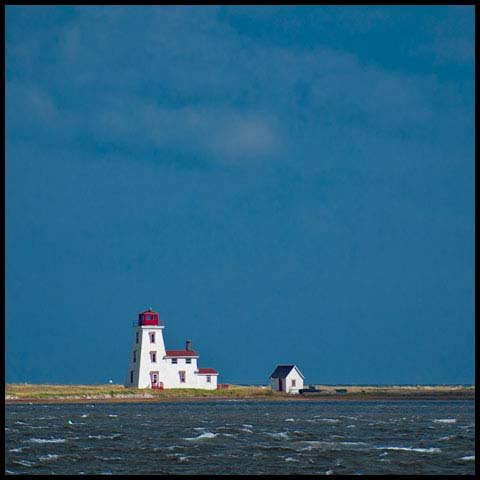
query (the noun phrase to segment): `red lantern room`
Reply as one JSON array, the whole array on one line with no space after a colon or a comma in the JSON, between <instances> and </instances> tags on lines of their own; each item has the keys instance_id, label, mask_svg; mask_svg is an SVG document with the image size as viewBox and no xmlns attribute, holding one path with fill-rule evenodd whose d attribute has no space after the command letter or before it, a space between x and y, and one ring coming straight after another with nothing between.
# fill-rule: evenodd
<instances>
[{"instance_id":1,"label":"red lantern room","mask_svg":"<svg viewBox=\"0 0 480 480\"><path fill-rule=\"evenodd\" d=\"M139 313L138 324L139 326L146 325L144 326L151 325L158 326L159 324L159 317L158 313L154 312L153 311L151 307L149 309L143 312Z\"/></svg>"}]
</instances>

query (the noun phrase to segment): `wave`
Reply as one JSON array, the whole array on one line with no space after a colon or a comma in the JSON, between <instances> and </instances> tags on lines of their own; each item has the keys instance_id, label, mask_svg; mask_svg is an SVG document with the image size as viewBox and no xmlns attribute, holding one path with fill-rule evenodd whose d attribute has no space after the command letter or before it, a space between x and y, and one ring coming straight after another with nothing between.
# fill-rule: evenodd
<instances>
[{"instance_id":1,"label":"wave","mask_svg":"<svg viewBox=\"0 0 480 480\"><path fill-rule=\"evenodd\" d=\"M59 455L55 454L48 454L46 455L42 455L37 458L42 461L51 461L55 460L59 458Z\"/></svg>"},{"instance_id":2,"label":"wave","mask_svg":"<svg viewBox=\"0 0 480 480\"><path fill-rule=\"evenodd\" d=\"M457 421L457 419L452 418L449 418L445 419L433 419L433 422L438 423L456 423Z\"/></svg>"},{"instance_id":3,"label":"wave","mask_svg":"<svg viewBox=\"0 0 480 480\"><path fill-rule=\"evenodd\" d=\"M115 434L109 435L88 435L88 438L91 439L97 439L101 440L106 439L113 439L118 437L122 435L118 433Z\"/></svg>"},{"instance_id":4,"label":"wave","mask_svg":"<svg viewBox=\"0 0 480 480\"><path fill-rule=\"evenodd\" d=\"M185 440L194 441L206 439L210 439L214 438L219 434L215 433L209 432L208 431L201 434L197 437L188 437L183 439Z\"/></svg>"},{"instance_id":5,"label":"wave","mask_svg":"<svg viewBox=\"0 0 480 480\"><path fill-rule=\"evenodd\" d=\"M475 455L471 456L465 456L460 458L459 460L468 461L475 461Z\"/></svg>"},{"instance_id":6,"label":"wave","mask_svg":"<svg viewBox=\"0 0 480 480\"><path fill-rule=\"evenodd\" d=\"M291 457L287 457L286 456L285 461L290 462L299 462L299 460Z\"/></svg>"},{"instance_id":7,"label":"wave","mask_svg":"<svg viewBox=\"0 0 480 480\"><path fill-rule=\"evenodd\" d=\"M35 465L35 463L29 461L23 460L15 460L11 463L13 463L24 466L29 467L31 467Z\"/></svg>"},{"instance_id":8,"label":"wave","mask_svg":"<svg viewBox=\"0 0 480 480\"><path fill-rule=\"evenodd\" d=\"M397 447L395 446L391 447L387 447L384 446L380 447L376 447L376 449L383 450L407 451L410 451L424 453L440 453L442 449L434 447L426 448L403 447Z\"/></svg>"},{"instance_id":9,"label":"wave","mask_svg":"<svg viewBox=\"0 0 480 480\"><path fill-rule=\"evenodd\" d=\"M48 439L36 438L32 438L31 437L30 442L35 443L63 443L67 440L66 439L60 438L52 438Z\"/></svg>"},{"instance_id":10,"label":"wave","mask_svg":"<svg viewBox=\"0 0 480 480\"><path fill-rule=\"evenodd\" d=\"M107 461L121 460L124 458L120 457L108 457L96 456L94 457L100 460Z\"/></svg>"},{"instance_id":11,"label":"wave","mask_svg":"<svg viewBox=\"0 0 480 480\"><path fill-rule=\"evenodd\" d=\"M288 432L284 431L286 432L281 432L271 433L267 432L268 435L273 437L274 438L286 439L290 437L289 436Z\"/></svg>"},{"instance_id":12,"label":"wave","mask_svg":"<svg viewBox=\"0 0 480 480\"><path fill-rule=\"evenodd\" d=\"M292 418L288 418L284 420L287 422L292 422L296 421Z\"/></svg>"}]
</instances>

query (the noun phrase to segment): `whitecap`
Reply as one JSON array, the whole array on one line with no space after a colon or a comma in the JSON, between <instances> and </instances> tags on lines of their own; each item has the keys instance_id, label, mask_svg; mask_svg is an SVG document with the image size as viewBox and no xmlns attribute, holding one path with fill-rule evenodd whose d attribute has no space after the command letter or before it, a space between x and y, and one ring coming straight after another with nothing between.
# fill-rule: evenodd
<instances>
[{"instance_id":1,"label":"whitecap","mask_svg":"<svg viewBox=\"0 0 480 480\"><path fill-rule=\"evenodd\" d=\"M394 447L376 447L377 449L384 450L406 451L410 451L424 453L440 453L442 449L436 447L424 448L402 447L398 447L392 446Z\"/></svg>"},{"instance_id":2,"label":"whitecap","mask_svg":"<svg viewBox=\"0 0 480 480\"><path fill-rule=\"evenodd\" d=\"M59 458L59 455L55 454L48 454L46 455L42 455L37 458L42 461L50 461L55 460Z\"/></svg>"},{"instance_id":3,"label":"whitecap","mask_svg":"<svg viewBox=\"0 0 480 480\"><path fill-rule=\"evenodd\" d=\"M345 428L356 428L356 425L352 424L353 425L349 425Z\"/></svg>"},{"instance_id":4,"label":"whitecap","mask_svg":"<svg viewBox=\"0 0 480 480\"><path fill-rule=\"evenodd\" d=\"M118 437L122 435L120 434L116 433L118 434L106 435L88 435L88 438L93 439L93 438L101 440L106 439L113 439Z\"/></svg>"},{"instance_id":5,"label":"whitecap","mask_svg":"<svg viewBox=\"0 0 480 480\"><path fill-rule=\"evenodd\" d=\"M325 473L325 475L331 475L335 472L332 470L327 470Z\"/></svg>"},{"instance_id":6,"label":"whitecap","mask_svg":"<svg viewBox=\"0 0 480 480\"><path fill-rule=\"evenodd\" d=\"M338 443L341 443L339 444L346 445L367 445L367 443L363 442L355 442L343 441Z\"/></svg>"},{"instance_id":7,"label":"whitecap","mask_svg":"<svg viewBox=\"0 0 480 480\"><path fill-rule=\"evenodd\" d=\"M30 442L35 443L64 443L66 440L62 438L52 438L48 439L36 438L32 438L31 437Z\"/></svg>"},{"instance_id":8,"label":"whitecap","mask_svg":"<svg viewBox=\"0 0 480 480\"><path fill-rule=\"evenodd\" d=\"M242 424L243 427L248 428L253 428L253 425L249 424Z\"/></svg>"},{"instance_id":9,"label":"whitecap","mask_svg":"<svg viewBox=\"0 0 480 480\"><path fill-rule=\"evenodd\" d=\"M241 428L240 430L247 433L253 433L253 431L247 428Z\"/></svg>"},{"instance_id":10,"label":"whitecap","mask_svg":"<svg viewBox=\"0 0 480 480\"><path fill-rule=\"evenodd\" d=\"M338 419L326 418L321 418L319 421L326 423L338 423L339 421Z\"/></svg>"},{"instance_id":11,"label":"whitecap","mask_svg":"<svg viewBox=\"0 0 480 480\"><path fill-rule=\"evenodd\" d=\"M292 418L288 418L284 420L287 422L292 422L296 421Z\"/></svg>"},{"instance_id":12,"label":"whitecap","mask_svg":"<svg viewBox=\"0 0 480 480\"><path fill-rule=\"evenodd\" d=\"M286 459L285 457L285 461L290 462L297 462L300 460L291 457L287 457Z\"/></svg>"},{"instance_id":13,"label":"whitecap","mask_svg":"<svg viewBox=\"0 0 480 480\"><path fill-rule=\"evenodd\" d=\"M9 450L9 452L15 453L19 453L22 452L25 447L21 447L17 448L14 448Z\"/></svg>"},{"instance_id":14,"label":"whitecap","mask_svg":"<svg viewBox=\"0 0 480 480\"><path fill-rule=\"evenodd\" d=\"M449 418L445 419L434 419L433 422L438 423L456 423L457 421L456 419L452 418Z\"/></svg>"},{"instance_id":15,"label":"whitecap","mask_svg":"<svg viewBox=\"0 0 480 480\"><path fill-rule=\"evenodd\" d=\"M471 456L465 456L460 458L459 460L468 461L475 461L475 455Z\"/></svg>"},{"instance_id":16,"label":"whitecap","mask_svg":"<svg viewBox=\"0 0 480 480\"><path fill-rule=\"evenodd\" d=\"M119 416L116 414L109 414L108 417L110 417L115 418Z\"/></svg>"},{"instance_id":17,"label":"whitecap","mask_svg":"<svg viewBox=\"0 0 480 480\"><path fill-rule=\"evenodd\" d=\"M193 441L206 439L210 439L215 438L218 434L210 432L209 433L208 431L201 434L197 437L191 437L183 438L186 440Z\"/></svg>"},{"instance_id":18,"label":"whitecap","mask_svg":"<svg viewBox=\"0 0 480 480\"><path fill-rule=\"evenodd\" d=\"M82 413L81 418L87 418L88 416L88 414L83 414Z\"/></svg>"},{"instance_id":19,"label":"whitecap","mask_svg":"<svg viewBox=\"0 0 480 480\"><path fill-rule=\"evenodd\" d=\"M284 439L289 438L288 432L283 432L269 433L267 434L273 437L276 438Z\"/></svg>"},{"instance_id":20,"label":"whitecap","mask_svg":"<svg viewBox=\"0 0 480 480\"><path fill-rule=\"evenodd\" d=\"M33 467L31 466L36 465L32 462L31 462L24 460L15 460L11 463L13 463L28 467Z\"/></svg>"},{"instance_id":21,"label":"whitecap","mask_svg":"<svg viewBox=\"0 0 480 480\"><path fill-rule=\"evenodd\" d=\"M457 435L445 435L447 436L443 436L439 438L439 442L440 441L450 440L453 439L457 437Z\"/></svg>"}]
</instances>

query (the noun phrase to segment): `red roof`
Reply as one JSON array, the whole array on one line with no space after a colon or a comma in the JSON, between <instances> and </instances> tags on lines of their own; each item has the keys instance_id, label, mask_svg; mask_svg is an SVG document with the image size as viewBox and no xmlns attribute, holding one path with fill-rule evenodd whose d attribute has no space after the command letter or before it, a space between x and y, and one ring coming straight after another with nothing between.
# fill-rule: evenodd
<instances>
[{"instance_id":1,"label":"red roof","mask_svg":"<svg viewBox=\"0 0 480 480\"><path fill-rule=\"evenodd\" d=\"M166 350L166 357L198 357L198 355L195 351L191 350Z\"/></svg>"},{"instance_id":2,"label":"red roof","mask_svg":"<svg viewBox=\"0 0 480 480\"><path fill-rule=\"evenodd\" d=\"M217 374L218 376L218 371L212 368L199 368L198 370L198 374Z\"/></svg>"}]
</instances>

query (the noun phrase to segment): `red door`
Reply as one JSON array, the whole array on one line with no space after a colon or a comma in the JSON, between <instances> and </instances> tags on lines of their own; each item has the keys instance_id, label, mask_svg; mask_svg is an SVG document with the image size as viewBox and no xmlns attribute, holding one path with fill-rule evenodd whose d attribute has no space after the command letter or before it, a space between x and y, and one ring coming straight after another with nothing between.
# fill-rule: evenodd
<instances>
[{"instance_id":1,"label":"red door","mask_svg":"<svg viewBox=\"0 0 480 480\"><path fill-rule=\"evenodd\" d=\"M281 378L279 378L279 391L283 391L283 379Z\"/></svg>"},{"instance_id":2,"label":"red door","mask_svg":"<svg viewBox=\"0 0 480 480\"><path fill-rule=\"evenodd\" d=\"M158 376L158 371L152 371L151 373L150 371L151 380L151 384L152 388L158 388L158 380L159 374Z\"/></svg>"}]
</instances>

